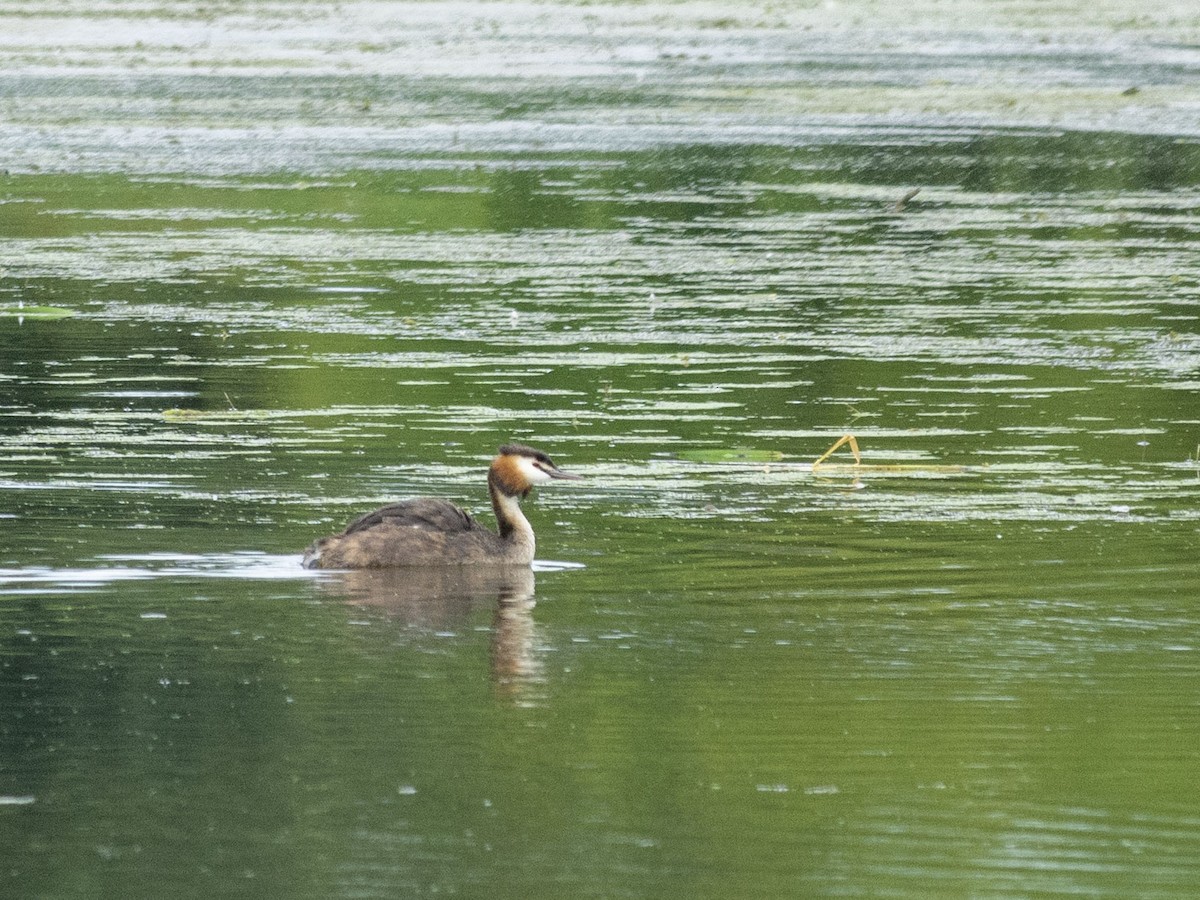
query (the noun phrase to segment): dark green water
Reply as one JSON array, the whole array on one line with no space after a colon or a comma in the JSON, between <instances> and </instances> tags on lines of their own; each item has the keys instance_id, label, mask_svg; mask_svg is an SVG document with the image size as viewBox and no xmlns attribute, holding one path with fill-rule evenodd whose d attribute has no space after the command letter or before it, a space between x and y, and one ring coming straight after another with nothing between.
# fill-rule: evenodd
<instances>
[{"instance_id":1,"label":"dark green water","mask_svg":"<svg viewBox=\"0 0 1200 900\"><path fill-rule=\"evenodd\" d=\"M874 32L854 16L761 8L722 19L697 6L365 5L306 5L282 21L273 5L5 12L0 102L9 120L0 214L0 894L15 897L404 897L1191 897L1200 878L1200 503L1200 136L1188 18L1128 22L1103 6L1093 30L1076 29L1067 3L1032 21L982 6L976 30ZM496 446L514 438L540 446L586 481L548 486L525 504L540 546L531 578L311 574L298 567L303 546L384 500L432 493L488 516L483 473ZM812 469L811 462L844 432L857 434L867 466Z\"/></svg>"}]
</instances>

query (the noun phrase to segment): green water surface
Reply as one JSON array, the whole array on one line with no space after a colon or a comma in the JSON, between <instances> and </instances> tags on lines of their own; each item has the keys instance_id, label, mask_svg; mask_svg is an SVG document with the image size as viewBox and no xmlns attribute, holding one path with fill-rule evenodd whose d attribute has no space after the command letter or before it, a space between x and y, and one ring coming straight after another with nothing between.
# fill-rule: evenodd
<instances>
[{"instance_id":1,"label":"green water surface","mask_svg":"<svg viewBox=\"0 0 1200 900\"><path fill-rule=\"evenodd\" d=\"M1121 4L1060 2L1036 12L981 3L954 20L870 3L724 10L699 4L354 3L2 6L0 241L0 893L7 897L1193 897L1200 880L1200 219L1200 20L1183 5L1131 17ZM497 446L513 439L537 445L586 480L547 486L526 502L540 558L529 576L306 573L303 546L384 501L425 494L449 498L490 521L483 474ZM810 463L845 432L857 435L865 465L841 453L815 472Z\"/></svg>"}]
</instances>

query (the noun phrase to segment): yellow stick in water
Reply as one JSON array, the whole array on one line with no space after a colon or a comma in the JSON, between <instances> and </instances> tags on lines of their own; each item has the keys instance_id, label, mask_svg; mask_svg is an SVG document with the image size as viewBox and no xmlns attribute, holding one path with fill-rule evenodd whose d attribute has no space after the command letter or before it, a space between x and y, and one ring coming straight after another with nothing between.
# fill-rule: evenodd
<instances>
[{"instance_id":1,"label":"yellow stick in water","mask_svg":"<svg viewBox=\"0 0 1200 900\"><path fill-rule=\"evenodd\" d=\"M837 440L828 450L812 463L812 469L815 471L837 450L843 446L848 444L855 460L854 467L862 467L862 461L861 454L855 437L851 434L847 433Z\"/></svg>"},{"instance_id":2,"label":"yellow stick in water","mask_svg":"<svg viewBox=\"0 0 1200 900\"><path fill-rule=\"evenodd\" d=\"M812 471L844 471L852 473L867 471L874 472L925 472L960 473L968 471L968 467L959 465L919 464L864 464L855 436L848 433L840 438L824 453L811 464ZM836 451L847 444L855 460L853 464L826 464L826 460Z\"/></svg>"}]
</instances>

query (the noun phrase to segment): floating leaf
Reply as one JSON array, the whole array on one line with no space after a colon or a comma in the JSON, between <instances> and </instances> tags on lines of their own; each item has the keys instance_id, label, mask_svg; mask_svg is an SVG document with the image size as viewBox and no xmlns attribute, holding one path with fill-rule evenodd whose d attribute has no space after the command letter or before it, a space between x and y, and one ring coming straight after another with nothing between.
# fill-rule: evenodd
<instances>
[{"instance_id":1,"label":"floating leaf","mask_svg":"<svg viewBox=\"0 0 1200 900\"><path fill-rule=\"evenodd\" d=\"M27 318L33 320L52 320L70 317L75 315L75 311L67 308L47 306L0 305L0 317L12 317Z\"/></svg>"},{"instance_id":2,"label":"floating leaf","mask_svg":"<svg viewBox=\"0 0 1200 900\"><path fill-rule=\"evenodd\" d=\"M168 408L162 414L165 420L175 422L219 422L261 420L271 417L268 412L260 410L202 410L182 408Z\"/></svg>"},{"instance_id":3,"label":"floating leaf","mask_svg":"<svg viewBox=\"0 0 1200 900\"><path fill-rule=\"evenodd\" d=\"M179 408L171 408L163 411L163 416L167 421L185 422L200 419L211 418L212 414L205 411Z\"/></svg>"},{"instance_id":4,"label":"floating leaf","mask_svg":"<svg viewBox=\"0 0 1200 900\"><path fill-rule=\"evenodd\" d=\"M762 463L775 462L783 459L784 454L780 451L770 450L760 450L748 448L713 448L706 449L683 451L678 454L680 458L696 462L713 463L745 462L750 463Z\"/></svg>"}]
</instances>

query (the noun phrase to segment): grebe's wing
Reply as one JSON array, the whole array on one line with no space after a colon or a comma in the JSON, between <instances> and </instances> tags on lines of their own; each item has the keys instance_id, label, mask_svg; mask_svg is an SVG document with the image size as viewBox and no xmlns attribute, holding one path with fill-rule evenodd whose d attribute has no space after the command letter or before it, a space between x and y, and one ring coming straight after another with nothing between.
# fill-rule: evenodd
<instances>
[{"instance_id":1,"label":"grebe's wing","mask_svg":"<svg viewBox=\"0 0 1200 900\"><path fill-rule=\"evenodd\" d=\"M449 533L473 530L478 526L474 519L459 507L445 501L429 498L422 498L393 503L366 514L351 522L342 533L346 535L380 526L417 528Z\"/></svg>"}]
</instances>

